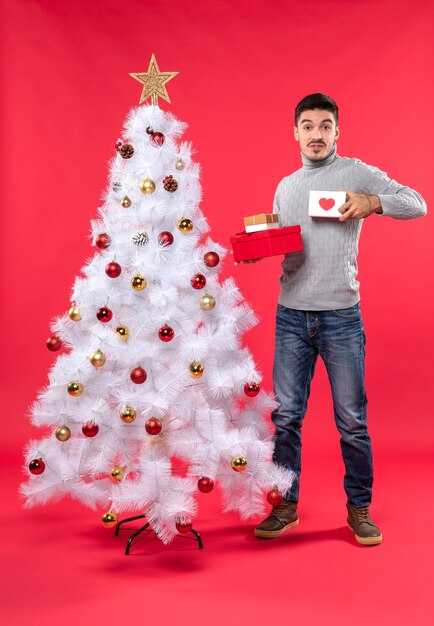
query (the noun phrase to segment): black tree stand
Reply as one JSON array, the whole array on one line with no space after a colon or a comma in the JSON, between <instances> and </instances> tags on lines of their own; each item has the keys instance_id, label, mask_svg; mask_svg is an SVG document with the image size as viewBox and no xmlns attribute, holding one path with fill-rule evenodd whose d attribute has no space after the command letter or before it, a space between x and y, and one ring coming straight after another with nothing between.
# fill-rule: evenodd
<instances>
[{"instance_id":1,"label":"black tree stand","mask_svg":"<svg viewBox=\"0 0 434 626\"><path fill-rule=\"evenodd\" d=\"M129 538L127 542L125 551L125 555L129 555L131 546L135 538L145 531L150 527L150 523L148 521L145 525L135 531ZM145 513L140 515L126 518L118 522L116 526L115 532L115 536L119 536L119 532L122 524L140 519L146 518ZM188 537L187 534L178 536L185 539L194 540L196 539L198 541L199 549L203 549L203 543L201 537L199 533L193 529L188 532L191 533L196 537ZM151 528L148 532L154 532Z\"/></svg>"}]
</instances>

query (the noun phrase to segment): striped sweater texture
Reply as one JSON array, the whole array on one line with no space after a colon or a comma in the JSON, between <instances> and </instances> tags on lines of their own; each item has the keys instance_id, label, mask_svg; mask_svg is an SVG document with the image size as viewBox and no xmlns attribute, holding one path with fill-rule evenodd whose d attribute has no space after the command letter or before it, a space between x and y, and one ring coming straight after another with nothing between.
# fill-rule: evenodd
<instances>
[{"instance_id":1,"label":"striped sweater texture","mask_svg":"<svg viewBox=\"0 0 434 626\"><path fill-rule=\"evenodd\" d=\"M283 260L279 303L287 307L300 310L333 310L351 307L360 300L357 262L358 244L363 220L354 219L346 222L325 218L312 218L308 216L309 190L336 191L346 189L358 193L379 196L383 207L383 215L372 215L369 219L381 219L385 216L401 219L410 219L426 214L426 204L419 193L390 179L384 172L357 159L337 156L336 145L330 154L322 161L312 161L302 154L303 167L292 174L282 179L276 190L273 209L279 216L281 226L300 224L304 248L302 252L285 255Z\"/></svg>"}]
</instances>

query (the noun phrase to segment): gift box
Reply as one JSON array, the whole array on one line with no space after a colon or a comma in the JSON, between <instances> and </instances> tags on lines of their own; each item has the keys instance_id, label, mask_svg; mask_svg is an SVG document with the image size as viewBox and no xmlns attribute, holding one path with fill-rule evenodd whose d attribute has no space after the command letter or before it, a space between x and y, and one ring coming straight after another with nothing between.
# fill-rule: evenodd
<instances>
[{"instance_id":1,"label":"gift box","mask_svg":"<svg viewBox=\"0 0 434 626\"><path fill-rule=\"evenodd\" d=\"M250 216L244 218L244 224L246 233L253 232L257 232L271 229L275 228L279 228L279 219L277 214L267 214L264 213L256 215Z\"/></svg>"},{"instance_id":2,"label":"gift box","mask_svg":"<svg viewBox=\"0 0 434 626\"><path fill-rule=\"evenodd\" d=\"M335 219L340 218L342 214L337 209L346 202L346 191L309 191L309 204L308 215L312 217L330 218Z\"/></svg>"},{"instance_id":3,"label":"gift box","mask_svg":"<svg viewBox=\"0 0 434 626\"><path fill-rule=\"evenodd\" d=\"M244 232L238 233L230 238L235 262L239 262L247 260L284 254L302 251L303 247L301 235L301 229L299 225L292 226L273 229L250 233Z\"/></svg>"}]
</instances>

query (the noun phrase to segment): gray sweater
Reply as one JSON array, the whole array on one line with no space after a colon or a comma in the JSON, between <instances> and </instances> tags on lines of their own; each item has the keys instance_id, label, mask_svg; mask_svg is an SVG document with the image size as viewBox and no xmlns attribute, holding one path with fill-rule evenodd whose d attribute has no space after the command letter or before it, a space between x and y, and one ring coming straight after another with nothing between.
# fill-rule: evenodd
<instances>
[{"instance_id":1,"label":"gray sweater","mask_svg":"<svg viewBox=\"0 0 434 626\"><path fill-rule=\"evenodd\" d=\"M308 217L309 190L332 191L347 189L356 193L380 196L384 215L400 219L410 219L426 214L426 205L421 195L408 187L403 186L388 177L386 173L355 158L338 157L335 146L333 150L325 159L315 162L302 155L303 167L292 174L282 179L277 188L274 201L274 212L279 215L281 227L300 224L304 248L302 252L285 255L282 265L283 273L280 279L281 286L279 303L290 308L302 310L331 310L351 307L359 301L359 289L357 261L358 243L363 220L355 219L342 222L333 219ZM375 215L371 219L380 218Z\"/></svg>"}]
</instances>

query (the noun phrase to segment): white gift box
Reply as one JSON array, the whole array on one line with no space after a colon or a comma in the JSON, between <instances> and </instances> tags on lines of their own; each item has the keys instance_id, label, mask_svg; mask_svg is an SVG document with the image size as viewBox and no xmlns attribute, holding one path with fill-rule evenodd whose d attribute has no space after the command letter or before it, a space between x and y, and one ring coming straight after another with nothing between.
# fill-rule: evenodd
<instances>
[{"instance_id":1,"label":"white gift box","mask_svg":"<svg viewBox=\"0 0 434 626\"><path fill-rule=\"evenodd\" d=\"M254 232L258 232L268 230L280 227L278 215L273 213L269 214L261 213L263 214L259 214L245 217L244 220L245 232L250 233Z\"/></svg>"},{"instance_id":2,"label":"white gift box","mask_svg":"<svg viewBox=\"0 0 434 626\"><path fill-rule=\"evenodd\" d=\"M245 232L249 233L280 228L280 224L277 222L273 222L275 223L260 224L246 225L245 228Z\"/></svg>"},{"instance_id":3,"label":"white gift box","mask_svg":"<svg viewBox=\"0 0 434 626\"><path fill-rule=\"evenodd\" d=\"M337 210L346 202L346 191L309 191L309 206L308 215L312 217L331 218L335 219L341 217L342 214Z\"/></svg>"}]
</instances>

